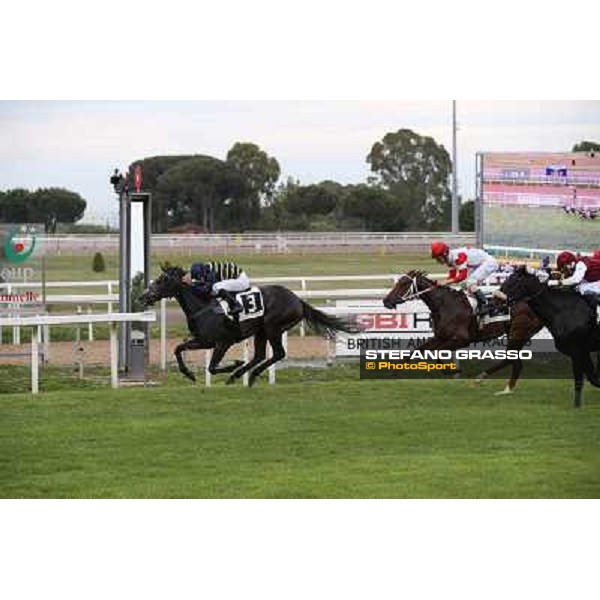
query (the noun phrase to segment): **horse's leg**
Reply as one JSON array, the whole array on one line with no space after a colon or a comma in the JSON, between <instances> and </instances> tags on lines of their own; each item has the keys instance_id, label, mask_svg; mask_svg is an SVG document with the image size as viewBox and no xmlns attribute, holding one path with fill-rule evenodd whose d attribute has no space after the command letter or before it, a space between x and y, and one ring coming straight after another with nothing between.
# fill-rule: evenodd
<instances>
[{"instance_id":1,"label":"horse's leg","mask_svg":"<svg viewBox=\"0 0 600 600\"><path fill-rule=\"evenodd\" d=\"M425 341L425 342L417 347L417 350L421 351L424 350L433 350L440 349L443 345L445 341L433 336Z\"/></svg>"},{"instance_id":2,"label":"horse's leg","mask_svg":"<svg viewBox=\"0 0 600 600\"><path fill-rule=\"evenodd\" d=\"M254 339L254 356L250 361L237 368L229 377L226 382L228 384L232 384L237 379L250 369L251 369L263 361L266 357L266 346L267 340L263 331L256 333Z\"/></svg>"},{"instance_id":3,"label":"horse's leg","mask_svg":"<svg viewBox=\"0 0 600 600\"><path fill-rule=\"evenodd\" d=\"M228 342L217 343L214 349L208 369L211 374L227 373L235 370L243 364L243 360L236 360L228 365L220 367L218 365L232 344Z\"/></svg>"},{"instance_id":4,"label":"horse's leg","mask_svg":"<svg viewBox=\"0 0 600 600\"><path fill-rule=\"evenodd\" d=\"M174 353L181 373L195 383L196 378L193 372L188 368L183 359L182 353L187 350L194 350L206 348L206 344L200 340L195 338L184 341L175 348Z\"/></svg>"},{"instance_id":5,"label":"horse's leg","mask_svg":"<svg viewBox=\"0 0 600 600\"><path fill-rule=\"evenodd\" d=\"M427 350L431 351L442 350L455 350L465 345L462 343L454 347L456 340L441 338L433 336L425 342L417 347L416 350L421 351ZM460 377L461 371L459 366L454 372L445 370L441 373L445 376L451 376L456 378ZM436 364L445 362L438 359L434 361Z\"/></svg>"},{"instance_id":6,"label":"horse's leg","mask_svg":"<svg viewBox=\"0 0 600 600\"><path fill-rule=\"evenodd\" d=\"M583 394L584 372L585 368L584 363L584 358L578 353L571 356L574 384L574 408L581 408L583 404Z\"/></svg>"},{"instance_id":7,"label":"horse's leg","mask_svg":"<svg viewBox=\"0 0 600 600\"><path fill-rule=\"evenodd\" d=\"M259 375L271 365L285 358L286 354L283 344L281 333L276 337L269 338L269 342L273 351L272 357L258 365L250 374L249 381L249 386L253 385Z\"/></svg>"},{"instance_id":8,"label":"horse's leg","mask_svg":"<svg viewBox=\"0 0 600 600\"><path fill-rule=\"evenodd\" d=\"M591 385L595 387L600 387L600 380L597 372L594 368L594 364L590 355L586 353L583 359L584 372L587 378Z\"/></svg>"},{"instance_id":9,"label":"horse's leg","mask_svg":"<svg viewBox=\"0 0 600 600\"><path fill-rule=\"evenodd\" d=\"M523 366L521 359L517 358L518 359L506 359L498 364L493 366L487 373L490 374L499 370L509 364L511 365L511 377L506 383L505 387L502 391L494 393L496 396L505 395L513 393L522 370ZM507 350L515 350L520 351L529 340L511 339L507 345Z\"/></svg>"}]
</instances>

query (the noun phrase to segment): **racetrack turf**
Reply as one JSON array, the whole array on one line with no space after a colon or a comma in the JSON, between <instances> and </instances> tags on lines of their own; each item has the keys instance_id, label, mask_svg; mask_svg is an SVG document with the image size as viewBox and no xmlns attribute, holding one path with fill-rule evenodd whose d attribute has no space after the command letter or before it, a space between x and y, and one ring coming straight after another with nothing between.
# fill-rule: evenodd
<instances>
[{"instance_id":1,"label":"racetrack turf","mask_svg":"<svg viewBox=\"0 0 600 600\"><path fill-rule=\"evenodd\" d=\"M111 390L106 388L78 389L56 384L57 390L39 395L12 394L0 395L0 496L4 498L534 498L598 498L600 491L600 392L586 385L586 406L582 411L571 408L571 381L523 381L516 395L496 398L492 393L501 382L489 382L481 389L466 381L359 381L355 365L325 370L290 369L279 374L276 387L261 382L253 389L223 385L220 379L212 389L194 388L173 374L157 388Z\"/></svg>"}]
</instances>

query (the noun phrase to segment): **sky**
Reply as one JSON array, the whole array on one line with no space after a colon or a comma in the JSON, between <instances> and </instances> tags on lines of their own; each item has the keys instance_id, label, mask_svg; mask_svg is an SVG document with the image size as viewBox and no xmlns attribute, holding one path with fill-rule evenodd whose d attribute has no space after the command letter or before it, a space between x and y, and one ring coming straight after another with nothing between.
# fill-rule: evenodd
<instances>
[{"instance_id":1,"label":"sky","mask_svg":"<svg viewBox=\"0 0 600 600\"><path fill-rule=\"evenodd\" d=\"M431 136L452 153L452 100L321 101L247 100L225 101L155 101L0 101L0 189L62 186L79 193L89 204L82 222L117 224L118 206L108 180L114 167L125 169L133 160L156 155L181 154L207 154L223 159L235 141L253 142L279 161L284 179L290 175L306 185L328 179L346 183L364 182L369 174L366 158L373 144L388 132L407 127L420 134ZM600 141L600 101L457 101L458 145L457 158L459 195L471 199L475 192L475 153L481 151L569 151L576 142L586 139Z\"/></svg>"}]
</instances>

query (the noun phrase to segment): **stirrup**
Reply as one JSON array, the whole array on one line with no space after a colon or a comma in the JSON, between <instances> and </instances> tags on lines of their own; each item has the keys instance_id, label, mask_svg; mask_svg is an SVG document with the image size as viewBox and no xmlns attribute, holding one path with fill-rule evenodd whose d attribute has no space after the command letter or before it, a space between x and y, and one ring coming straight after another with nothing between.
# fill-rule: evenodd
<instances>
[{"instance_id":1,"label":"stirrup","mask_svg":"<svg viewBox=\"0 0 600 600\"><path fill-rule=\"evenodd\" d=\"M232 304L229 304L229 308L231 316L239 315L243 310L242 306L236 301Z\"/></svg>"}]
</instances>

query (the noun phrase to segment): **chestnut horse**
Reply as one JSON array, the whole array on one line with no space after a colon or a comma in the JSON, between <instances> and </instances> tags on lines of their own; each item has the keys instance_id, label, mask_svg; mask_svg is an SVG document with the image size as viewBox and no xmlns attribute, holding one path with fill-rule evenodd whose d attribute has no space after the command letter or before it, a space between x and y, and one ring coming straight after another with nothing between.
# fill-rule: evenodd
<instances>
[{"instance_id":1,"label":"chestnut horse","mask_svg":"<svg viewBox=\"0 0 600 600\"><path fill-rule=\"evenodd\" d=\"M382 302L386 308L393 309L398 305L411 300L421 300L430 310L432 321L433 336L419 346L419 350L455 350L465 347L474 342L488 341L506 335L508 339L506 350L521 350L530 338L543 328L542 322L529 308L526 302L517 302L512 308L510 321L492 322L480 328L469 301L465 293L447 286L439 285L423 271L412 270L405 274L400 274L396 283ZM478 375L475 381L480 384L485 378L509 365L513 368L504 390L497 394L508 394L513 392L522 370L522 363L520 359L504 359Z\"/></svg>"}]
</instances>

